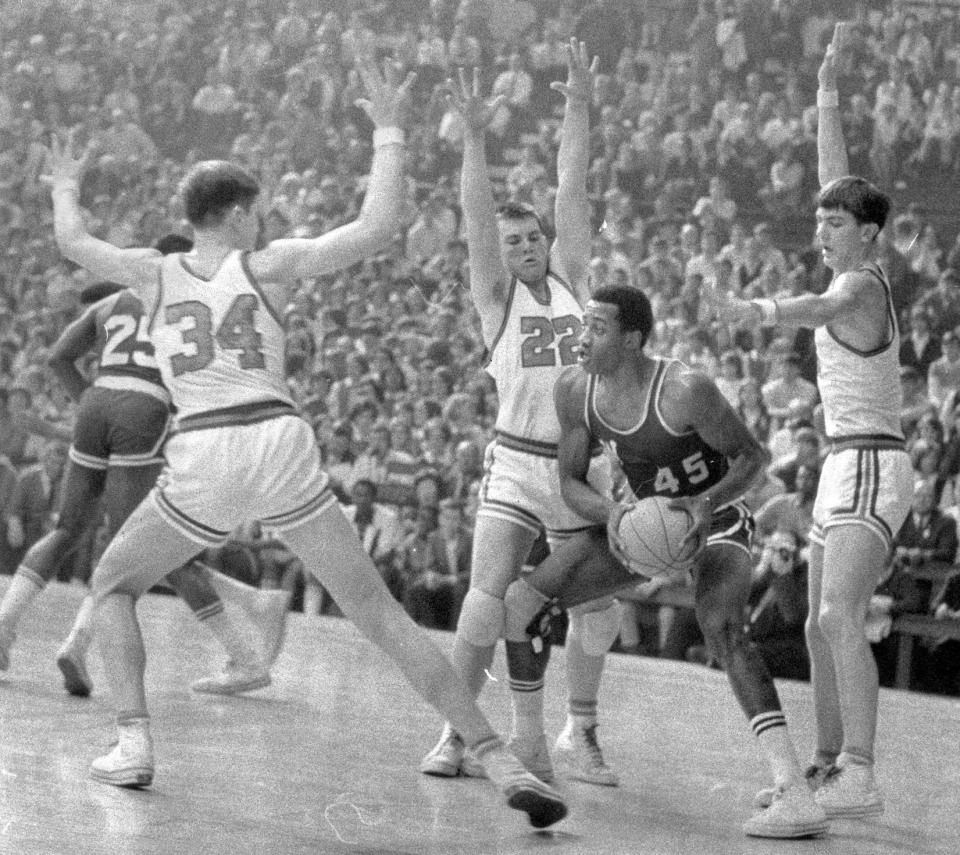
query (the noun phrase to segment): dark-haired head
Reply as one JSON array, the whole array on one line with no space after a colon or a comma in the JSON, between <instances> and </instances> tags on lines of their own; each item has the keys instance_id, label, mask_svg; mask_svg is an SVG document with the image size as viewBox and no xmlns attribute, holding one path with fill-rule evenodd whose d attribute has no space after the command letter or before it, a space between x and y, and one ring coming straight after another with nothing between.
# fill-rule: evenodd
<instances>
[{"instance_id":1,"label":"dark-haired head","mask_svg":"<svg viewBox=\"0 0 960 855\"><path fill-rule=\"evenodd\" d=\"M646 344L653 330L654 322L651 304L644 292L631 286L609 285L597 289L591 295L591 300L595 302L615 305L617 309L617 320L622 332L640 331L641 336L641 346Z\"/></svg>"},{"instance_id":2,"label":"dark-haired head","mask_svg":"<svg viewBox=\"0 0 960 855\"><path fill-rule=\"evenodd\" d=\"M876 224L878 233L883 229L890 211L891 203L890 198L882 191L866 179L855 176L845 176L832 181L822 188L817 198L817 207L824 210L844 210L851 214L859 225Z\"/></svg>"},{"instance_id":3,"label":"dark-haired head","mask_svg":"<svg viewBox=\"0 0 960 855\"><path fill-rule=\"evenodd\" d=\"M180 194L182 198L186 217L192 226L202 228L212 228L219 225L229 210L236 206L248 211L260 192L259 184L249 173L240 167L227 161L211 160L197 163L188 172L180 184Z\"/></svg>"},{"instance_id":4,"label":"dark-haired head","mask_svg":"<svg viewBox=\"0 0 960 855\"><path fill-rule=\"evenodd\" d=\"M170 233L160 238L154 243L154 247L164 255L183 252L189 252L193 247L193 241L185 236L175 233Z\"/></svg>"},{"instance_id":5,"label":"dark-haired head","mask_svg":"<svg viewBox=\"0 0 960 855\"><path fill-rule=\"evenodd\" d=\"M124 286L109 282L96 282L82 289L79 296L79 301L81 305L91 305L100 301L120 291L124 290Z\"/></svg>"}]
</instances>

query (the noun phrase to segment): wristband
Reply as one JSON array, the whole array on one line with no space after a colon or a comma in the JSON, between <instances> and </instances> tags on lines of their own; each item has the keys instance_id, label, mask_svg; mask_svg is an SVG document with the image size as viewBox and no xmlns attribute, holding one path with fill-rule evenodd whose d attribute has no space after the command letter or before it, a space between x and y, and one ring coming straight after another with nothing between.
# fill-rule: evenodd
<instances>
[{"instance_id":1,"label":"wristband","mask_svg":"<svg viewBox=\"0 0 960 855\"><path fill-rule=\"evenodd\" d=\"M828 90L818 89L817 94L817 108L835 108L839 106L839 96L837 90Z\"/></svg>"},{"instance_id":2,"label":"wristband","mask_svg":"<svg viewBox=\"0 0 960 855\"><path fill-rule=\"evenodd\" d=\"M772 299L757 299L750 301L751 305L759 312L762 324L769 326L773 326L777 324L779 320L779 307L777 301Z\"/></svg>"},{"instance_id":3,"label":"wristband","mask_svg":"<svg viewBox=\"0 0 960 855\"><path fill-rule=\"evenodd\" d=\"M79 195L80 189L79 182L74 179L67 179L59 182L51 188L51 193L53 194L65 192L70 192Z\"/></svg>"},{"instance_id":4,"label":"wristband","mask_svg":"<svg viewBox=\"0 0 960 855\"><path fill-rule=\"evenodd\" d=\"M379 127L374 130L373 135L373 144L375 148L387 145L405 145L405 139L404 131L401 128L394 126L388 127Z\"/></svg>"}]
</instances>

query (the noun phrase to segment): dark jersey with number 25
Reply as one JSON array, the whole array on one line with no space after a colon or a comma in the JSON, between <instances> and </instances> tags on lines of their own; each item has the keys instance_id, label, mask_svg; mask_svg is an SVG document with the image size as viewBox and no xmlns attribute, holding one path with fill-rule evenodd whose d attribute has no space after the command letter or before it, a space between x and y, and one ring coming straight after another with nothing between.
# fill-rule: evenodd
<instances>
[{"instance_id":1,"label":"dark jersey with number 25","mask_svg":"<svg viewBox=\"0 0 960 855\"><path fill-rule=\"evenodd\" d=\"M597 376L589 376L585 405L585 415L591 435L599 439L606 450L617 458L636 498L641 499L656 495L669 499L697 495L721 480L729 469L727 458L711 447L696 432L676 433L666 426L660 415L659 405L664 378L671 361L658 360L641 416L636 425L628 430L618 430L603 420L596 407Z\"/></svg>"}]
</instances>

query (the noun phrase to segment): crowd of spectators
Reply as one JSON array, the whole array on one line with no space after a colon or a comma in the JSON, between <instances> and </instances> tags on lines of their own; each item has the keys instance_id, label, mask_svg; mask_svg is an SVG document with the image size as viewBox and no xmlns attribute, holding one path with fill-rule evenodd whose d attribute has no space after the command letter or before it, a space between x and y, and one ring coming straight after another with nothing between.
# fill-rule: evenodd
<instances>
[{"instance_id":1,"label":"crowd of spectators","mask_svg":"<svg viewBox=\"0 0 960 855\"><path fill-rule=\"evenodd\" d=\"M408 132L409 204L393 245L347 272L302 282L285 311L289 387L313 424L323 459L365 545L396 595L424 623L452 627L469 571L469 531L497 406L469 293L469 268L458 199L460 124L444 98L444 81L460 67L479 66L485 90L506 96L491 128L489 149L498 199L528 202L551 224L555 197L557 139L563 101L548 85L565 74L562 47L572 33L594 36L602 61L592 104L589 185L596 231L590 272L594 281L631 283L649 293L657 320L654 348L708 372L770 452L770 473L755 492L755 509L778 495L804 495L825 451L810 331L725 326L716 322L699 286L708 280L751 297L775 297L825 288L828 275L813 244L811 202L816 189L816 70L837 18L856 21L853 41L839 56L841 101L852 170L875 180L895 196L894 218L878 239L901 319L905 425L919 480L933 484L936 504L955 517L960 454L960 240L948 225L960 163L960 4L836 0L624 0L579 19L585 0L288 0L284 5L262 0L39 0L6 6L0 53L0 467L2 571L11 572L23 546L50 524L56 455L46 444L69 432L74 407L45 366L48 348L76 313L86 275L60 260L52 239L51 206L41 180L46 132L71 126L91 158L80 196L91 232L120 246L149 245L170 232L188 233L174 193L184 170L199 159L229 157L254 173L262 184L263 239L318 235L356 216L371 155L369 122L354 102L361 94L351 46L365 43L417 74ZM249 536L270 584L304 585L275 542ZM44 506L39 525L30 530L19 483L38 472ZM302 597L306 611L324 609L323 592L307 585ZM796 530L791 549L780 548L801 555L806 533Z\"/></svg>"}]
</instances>

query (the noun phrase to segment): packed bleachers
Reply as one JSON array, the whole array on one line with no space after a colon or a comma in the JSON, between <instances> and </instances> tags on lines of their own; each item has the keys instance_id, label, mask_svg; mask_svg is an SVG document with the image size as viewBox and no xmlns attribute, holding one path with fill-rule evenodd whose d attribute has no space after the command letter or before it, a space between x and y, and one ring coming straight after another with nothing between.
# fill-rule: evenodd
<instances>
[{"instance_id":1,"label":"packed bleachers","mask_svg":"<svg viewBox=\"0 0 960 855\"><path fill-rule=\"evenodd\" d=\"M78 311L78 294L89 280L58 257L52 238L51 205L41 179L47 131L73 127L92 162L80 195L93 233L121 246L149 245L169 232L189 233L175 202L176 183L190 163L207 158L232 158L258 176L263 189L263 239L318 235L351 219L359 209L371 153L368 120L354 103L359 91L350 45L363 41L417 73L409 130L409 205L393 246L346 273L303 282L286 307L288 379L347 503L371 485L374 504L355 513L359 535L377 543L377 562L399 596L423 610L426 573L446 574L449 589L462 590L462 569L428 566L427 536L438 527L442 500L456 499L467 530L497 406L469 296L469 267L458 202L459 128L443 97L444 81L459 67L480 66L484 87L507 98L492 128L489 148L499 198L528 201L550 222L555 197L557 136L563 100L549 86L565 74L561 47L573 32L592 36L600 22L618 21L619 31L590 48L605 54L592 105L590 190L596 234L591 272L595 282L622 281L647 290L658 318L655 348L708 371L771 451L771 475L756 500L787 492L812 436L822 454L811 335L794 329L733 328L717 323L699 285L708 280L755 298L823 289L827 274L813 245L811 201L816 189L816 69L837 18L856 19L855 38L841 56L840 93L852 170L878 182L895 197L894 217L882 236L881 260L891 277L903 328L904 416L919 478L933 481L942 512L957 518L960 258L953 187L960 172L960 8L956 3L677 0L619 3L585 18L578 0L358 0L354 3L248 0L6 4L0 60L0 378L0 449L5 459L0 557L10 573L27 540L17 484L48 464L46 445L68 434L74 407L46 367L48 348ZM55 509L56 484L43 497L40 532ZM456 596L444 615L429 614L438 626L454 624ZM298 575L285 566L270 577L294 585ZM311 610L324 599L316 591L303 593Z\"/></svg>"}]
</instances>

